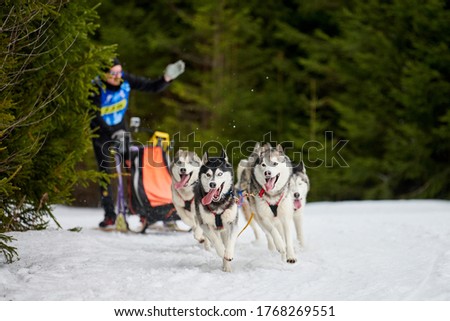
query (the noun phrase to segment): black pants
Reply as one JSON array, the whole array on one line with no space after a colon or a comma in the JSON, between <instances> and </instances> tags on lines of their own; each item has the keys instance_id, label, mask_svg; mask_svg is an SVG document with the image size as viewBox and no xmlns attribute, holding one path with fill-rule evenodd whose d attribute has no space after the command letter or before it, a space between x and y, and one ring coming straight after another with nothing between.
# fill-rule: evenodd
<instances>
[{"instance_id":1,"label":"black pants","mask_svg":"<svg viewBox=\"0 0 450 321\"><path fill-rule=\"evenodd\" d=\"M97 138L93 138L93 147L97 162L99 171L101 172L110 174L115 172L115 164L114 157L111 151L115 144L113 140L107 140L96 137ZM105 217L115 218L116 214L114 208L114 204L112 190L111 185L105 180L103 180L100 185L101 204L105 211Z\"/></svg>"}]
</instances>

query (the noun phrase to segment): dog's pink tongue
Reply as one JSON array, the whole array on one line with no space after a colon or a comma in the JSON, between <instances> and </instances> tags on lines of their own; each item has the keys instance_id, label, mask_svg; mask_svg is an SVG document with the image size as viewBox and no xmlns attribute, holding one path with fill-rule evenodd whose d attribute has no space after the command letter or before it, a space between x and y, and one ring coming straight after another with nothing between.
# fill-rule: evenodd
<instances>
[{"instance_id":1,"label":"dog's pink tongue","mask_svg":"<svg viewBox=\"0 0 450 321\"><path fill-rule=\"evenodd\" d=\"M213 188L215 189L211 189L206 196L203 197L201 201L204 206L209 205L212 201L218 189L219 188Z\"/></svg>"},{"instance_id":2,"label":"dog's pink tongue","mask_svg":"<svg viewBox=\"0 0 450 321\"><path fill-rule=\"evenodd\" d=\"M264 187L266 192L269 191L270 191L274 188L275 180L276 182L276 177L274 177L270 178L265 184Z\"/></svg>"},{"instance_id":3,"label":"dog's pink tongue","mask_svg":"<svg viewBox=\"0 0 450 321\"><path fill-rule=\"evenodd\" d=\"M294 206L295 210L297 210L301 208L301 201L299 199L295 199L297 200L294 200Z\"/></svg>"},{"instance_id":4,"label":"dog's pink tongue","mask_svg":"<svg viewBox=\"0 0 450 321\"><path fill-rule=\"evenodd\" d=\"M189 175L184 174L182 175L181 176L181 180L174 185L175 189L179 189L185 186L189 179Z\"/></svg>"}]
</instances>

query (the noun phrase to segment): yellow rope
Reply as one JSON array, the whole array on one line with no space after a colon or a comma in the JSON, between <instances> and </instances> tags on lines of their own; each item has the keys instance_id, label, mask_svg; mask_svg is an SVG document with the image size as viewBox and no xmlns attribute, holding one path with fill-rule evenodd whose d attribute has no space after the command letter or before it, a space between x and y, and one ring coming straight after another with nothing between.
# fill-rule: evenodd
<instances>
[{"instance_id":1,"label":"yellow rope","mask_svg":"<svg viewBox=\"0 0 450 321\"><path fill-rule=\"evenodd\" d=\"M238 235L238 237L242 234L245 229L249 226L254 216L254 213L252 212L250 217L247 223L243 229L242 229Z\"/></svg>"}]
</instances>

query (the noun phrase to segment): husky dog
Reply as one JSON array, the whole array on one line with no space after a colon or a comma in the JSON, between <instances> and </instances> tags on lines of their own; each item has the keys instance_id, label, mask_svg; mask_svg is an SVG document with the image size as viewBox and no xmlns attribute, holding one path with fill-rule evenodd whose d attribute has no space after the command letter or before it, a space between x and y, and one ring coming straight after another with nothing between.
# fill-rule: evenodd
<instances>
[{"instance_id":1,"label":"husky dog","mask_svg":"<svg viewBox=\"0 0 450 321\"><path fill-rule=\"evenodd\" d=\"M290 160L284 153L281 144L274 148L267 144L255 151L257 156L252 158L252 169L250 183L250 192L254 197L249 198L250 205L258 222L266 234L269 244L269 248L272 240L276 248L281 254L282 260L294 264L297 260L294 251L293 242L293 238L291 234L291 223L293 219L294 203L291 193L289 193L289 184L292 174L292 168Z\"/></svg>"},{"instance_id":2,"label":"husky dog","mask_svg":"<svg viewBox=\"0 0 450 321\"><path fill-rule=\"evenodd\" d=\"M306 169L303 162L302 162L297 165L293 167L293 174L291 178L290 185L290 193L292 194L294 206L294 211L293 216L297 239L300 245L304 247L304 242L302 228L302 219L304 210L306 203L306 198L309 191L310 187L309 179L306 173Z\"/></svg>"},{"instance_id":3,"label":"husky dog","mask_svg":"<svg viewBox=\"0 0 450 321\"><path fill-rule=\"evenodd\" d=\"M202 244L205 240L202 229L196 223L194 197L194 187L198 181L198 175L201 164L201 160L195 152L179 150L176 154L173 162L170 167L170 173L172 177L172 183L171 187L172 191L172 200L178 214L184 223L191 227L194 233L194 238Z\"/></svg>"},{"instance_id":4,"label":"husky dog","mask_svg":"<svg viewBox=\"0 0 450 321\"><path fill-rule=\"evenodd\" d=\"M195 195L196 217L205 235L213 245L217 253L223 260L223 270L227 272L231 272L231 261L234 256L235 245L238 234L238 208L234 198L234 188L233 184L234 178L232 166L228 161L225 151L222 151L221 157L209 157L207 153L204 154L199 174L199 181L195 189Z\"/></svg>"}]
</instances>

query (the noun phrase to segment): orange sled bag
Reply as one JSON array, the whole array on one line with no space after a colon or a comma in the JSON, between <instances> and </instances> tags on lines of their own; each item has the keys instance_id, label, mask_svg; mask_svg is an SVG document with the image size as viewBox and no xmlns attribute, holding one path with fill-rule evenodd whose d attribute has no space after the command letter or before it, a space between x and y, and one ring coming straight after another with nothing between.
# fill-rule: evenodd
<instances>
[{"instance_id":1,"label":"orange sled bag","mask_svg":"<svg viewBox=\"0 0 450 321\"><path fill-rule=\"evenodd\" d=\"M171 183L172 181L169 172L169 160L166 153L161 146L153 146L141 146L138 151L131 152L131 170L128 187L128 206L131 214L138 214L147 218L147 224L152 224L158 221L166 222L180 219L175 210L172 200Z\"/></svg>"}]
</instances>

